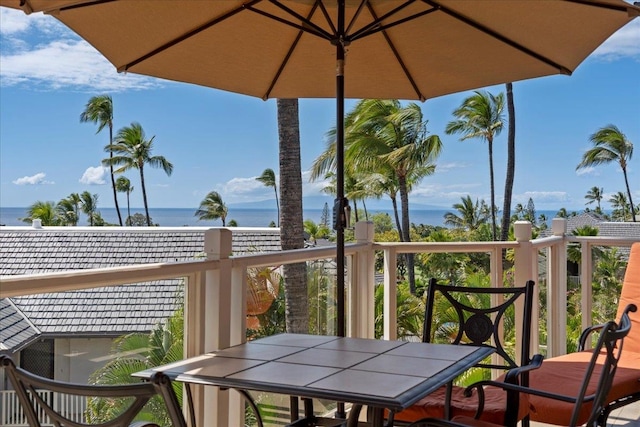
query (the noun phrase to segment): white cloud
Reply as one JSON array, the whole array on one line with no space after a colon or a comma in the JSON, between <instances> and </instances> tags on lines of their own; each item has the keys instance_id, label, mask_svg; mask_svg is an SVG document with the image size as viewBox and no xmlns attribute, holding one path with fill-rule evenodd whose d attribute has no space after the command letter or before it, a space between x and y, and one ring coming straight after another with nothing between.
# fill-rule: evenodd
<instances>
[{"instance_id":1,"label":"white cloud","mask_svg":"<svg viewBox=\"0 0 640 427\"><path fill-rule=\"evenodd\" d=\"M437 173L443 173L456 169L463 169L469 167L469 165L464 163L456 162L448 162L450 163L437 164L436 169Z\"/></svg>"},{"instance_id":2,"label":"white cloud","mask_svg":"<svg viewBox=\"0 0 640 427\"><path fill-rule=\"evenodd\" d=\"M55 183L52 181L45 180L46 174L41 172L31 176L26 176L12 181L13 184L18 185L48 185Z\"/></svg>"},{"instance_id":3,"label":"white cloud","mask_svg":"<svg viewBox=\"0 0 640 427\"><path fill-rule=\"evenodd\" d=\"M105 182L105 177L109 174L108 169L102 166L96 167L88 167L79 180L80 183L87 185L104 185L106 181Z\"/></svg>"},{"instance_id":4,"label":"white cloud","mask_svg":"<svg viewBox=\"0 0 640 427\"><path fill-rule=\"evenodd\" d=\"M615 33L597 49L594 52L592 56L607 60L614 60L623 57L628 57L635 58L640 60L640 20L636 19Z\"/></svg>"},{"instance_id":5,"label":"white cloud","mask_svg":"<svg viewBox=\"0 0 640 427\"><path fill-rule=\"evenodd\" d=\"M90 45L75 35L63 25L50 16L40 14L26 15L20 11L7 10L1 7L0 11L2 48L0 75L3 86L12 86L22 84L48 89L57 89L63 87L69 87L77 90L106 91L113 92L153 88L160 86L160 81L152 78L131 74L118 74L114 66Z\"/></svg>"},{"instance_id":6,"label":"white cloud","mask_svg":"<svg viewBox=\"0 0 640 427\"><path fill-rule=\"evenodd\" d=\"M581 168L576 170L576 175L579 176L586 175L595 176L599 176L600 174L596 168L589 166L587 167Z\"/></svg>"}]
</instances>

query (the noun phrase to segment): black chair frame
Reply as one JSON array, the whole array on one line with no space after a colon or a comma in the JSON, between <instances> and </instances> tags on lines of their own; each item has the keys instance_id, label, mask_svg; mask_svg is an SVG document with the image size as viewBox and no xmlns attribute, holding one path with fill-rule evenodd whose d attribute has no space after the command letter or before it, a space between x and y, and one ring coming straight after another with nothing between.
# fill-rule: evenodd
<instances>
[{"instance_id":1,"label":"black chair frame","mask_svg":"<svg viewBox=\"0 0 640 427\"><path fill-rule=\"evenodd\" d=\"M156 373L149 382L121 385L90 385L69 383L53 380L38 376L16 366L12 359L6 355L0 355L0 364L4 369L14 389L30 427L41 427L41 421L38 416L38 412L46 414L55 426L76 427L94 426L107 427L120 427L131 425L139 412L151 398L157 395L161 396L167 408L173 427L187 427L177 398L173 390L171 380L163 373ZM44 400L37 393L37 388L72 395L90 397L117 398L134 398L127 409L113 419L106 422L93 424L78 423L65 417L58 413ZM151 426L151 423L135 423L135 425Z\"/></svg>"}]
</instances>

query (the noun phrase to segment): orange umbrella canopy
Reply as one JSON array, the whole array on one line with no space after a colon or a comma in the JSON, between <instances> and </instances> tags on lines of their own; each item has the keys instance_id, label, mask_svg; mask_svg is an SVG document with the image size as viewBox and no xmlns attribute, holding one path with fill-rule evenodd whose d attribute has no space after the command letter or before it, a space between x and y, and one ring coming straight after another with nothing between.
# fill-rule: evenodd
<instances>
[{"instance_id":1,"label":"orange umbrella canopy","mask_svg":"<svg viewBox=\"0 0 640 427\"><path fill-rule=\"evenodd\" d=\"M640 8L620 0L438 0L434 1L392 0L345 0L343 32L338 21L338 0L214 1L190 0L0 0L0 5L23 9L27 13L42 11L60 20L101 52L118 70L207 86L263 98L327 98L336 96L336 44L342 43L345 49L344 78L344 96L351 98L373 98L424 99L505 82L561 73L569 74L597 47L613 33L640 13Z\"/></svg>"}]
</instances>

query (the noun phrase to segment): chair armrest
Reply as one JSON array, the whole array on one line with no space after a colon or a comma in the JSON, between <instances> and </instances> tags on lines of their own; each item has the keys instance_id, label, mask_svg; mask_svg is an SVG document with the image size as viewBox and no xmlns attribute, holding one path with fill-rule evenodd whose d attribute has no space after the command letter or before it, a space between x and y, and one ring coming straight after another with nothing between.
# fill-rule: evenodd
<instances>
[{"instance_id":1,"label":"chair armrest","mask_svg":"<svg viewBox=\"0 0 640 427\"><path fill-rule=\"evenodd\" d=\"M604 324L600 324L598 325L593 325L584 329L581 334L578 341L578 351L584 351L586 347L586 343L588 338L590 337L592 333L601 331L606 325Z\"/></svg>"},{"instance_id":2,"label":"chair armrest","mask_svg":"<svg viewBox=\"0 0 640 427\"><path fill-rule=\"evenodd\" d=\"M519 398L519 392L531 389L522 385L519 377L527 375L529 371L537 369L542 365L543 359L542 355L536 353L528 365L510 369L505 376L504 381L493 381L489 380L477 382L467 387L464 392L465 396L471 397L474 388L477 392L478 396L478 406L474 418L479 419L481 414L484 410L484 404L485 400L484 391L484 386L494 386L502 389L507 392L505 419L505 425L515 425L518 420L518 414L520 405Z\"/></svg>"},{"instance_id":3,"label":"chair armrest","mask_svg":"<svg viewBox=\"0 0 640 427\"><path fill-rule=\"evenodd\" d=\"M152 422L142 421L137 421L139 422L134 422L130 424L129 423L129 427L161 427L157 424Z\"/></svg>"}]
</instances>

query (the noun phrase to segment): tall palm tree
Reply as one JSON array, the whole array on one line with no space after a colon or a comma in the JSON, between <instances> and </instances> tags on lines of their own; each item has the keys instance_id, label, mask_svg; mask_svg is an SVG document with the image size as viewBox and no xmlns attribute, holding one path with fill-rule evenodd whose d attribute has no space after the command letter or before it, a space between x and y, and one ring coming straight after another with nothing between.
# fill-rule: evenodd
<instances>
[{"instance_id":1,"label":"tall palm tree","mask_svg":"<svg viewBox=\"0 0 640 427\"><path fill-rule=\"evenodd\" d=\"M107 95L101 95L90 98L85 107L85 110L80 114L80 122L91 122L98 125L97 133L101 132L104 128L108 126L109 132L109 145L113 144L113 104L111 96ZM123 225L117 197L116 185L114 175L113 164L110 163L110 175L112 187L115 206L117 213L120 227ZM109 149L111 159L114 153Z\"/></svg>"},{"instance_id":2,"label":"tall palm tree","mask_svg":"<svg viewBox=\"0 0 640 427\"><path fill-rule=\"evenodd\" d=\"M504 124L503 114L504 104L504 96L502 92L496 96L490 93L482 91L476 91L473 95L465 99L459 108L455 109L453 114L457 119L448 123L445 129L446 134L462 134L460 141L473 138L479 138L486 141L488 145L491 195L491 206L492 230L493 240L496 240L497 236L495 189L493 159L493 146L494 138L499 135L503 128Z\"/></svg>"},{"instance_id":3,"label":"tall palm tree","mask_svg":"<svg viewBox=\"0 0 640 427\"><path fill-rule=\"evenodd\" d=\"M105 149L113 154L112 158L103 160L103 163L119 167L114 173L122 173L132 169L137 169L139 173L147 223L147 226L151 226L151 219L149 213L145 181L144 170L145 165L163 169L166 174L170 176L173 170L173 165L164 156L152 156L153 147L155 136L147 140L143 129L139 123L134 122L128 127L124 127L118 131L114 144L109 145Z\"/></svg>"},{"instance_id":4,"label":"tall palm tree","mask_svg":"<svg viewBox=\"0 0 640 427\"><path fill-rule=\"evenodd\" d=\"M304 233L302 203L302 181L300 147L299 116L298 99L277 99L277 114L279 145L279 158L281 209L280 224L281 245L283 250L298 249L304 248ZM309 333L309 310L306 301L308 297L307 274L307 268L306 263L297 263L283 265L286 321L286 331L293 333Z\"/></svg>"},{"instance_id":5,"label":"tall palm tree","mask_svg":"<svg viewBox=\"0 0 640 427\"><path fill-rule=\"evenodd\" d=\"M457 210L459 215L452 212L447 212L444 217L445 219L445 225L449 225L458 228L466 229L468 231L476 231L482 224L486 223L490 215L488 207L484 201L478 202L478 199L474 204L470 196L469 195L461 198L461 203L457 203L453 205L453 208Z\"/></svg>"},{"instance_id":6,"label":"tall palm tree","mask_svg":"<svg viewBox=\"0 0 640 427\"><path fill-rule=\"evenodd\" d=\"M588 200L585 204L589 205L597 201L597 205L596 212L601 214L601 201L604 196L604 191L602 187L593 186L587 193L584 198Z\"/></svg>"},{"instance_id":7,"label":"tall palm tree","mask_svg":"<svg viewBox=\"0 0 640 427\"><path fill-rule=\"evenodd\" d=\"M629 205L627 201L626 195L622 192L617 193L612 195L609 201L613 209L614 209L612 213L612 217L620 219L621 221L625 221L627 217L627 211L629 211Z\"/></svg>"},{"instance_id":8,"label":"tall palm tree","mask_svg":"<svg viewBox=\"0 0 640 427\"><path fill-rule=\"evenodd\" d=\"M92 195L89 191L84 191L80 196L82 204L82 212L87 215L90 227L94 225L97 212L98 197L97 193Z\"/></svg>"},{"instance_id":9,"label":"tall palm tree","mask_svg":"<svg viewBox=\"0 0 640 427\"><path fill-rule=\"evenodd\" d=\"M272 169L268 168L263 171L262 175L255 179L261 182L266 186L273 188L275 193L275 197L277 209L277 218L278 218L277 222L278 228L280 225L280 210L278 194L277 187L277 182L275 173Z\"/></svg>"},{"instance_id":10,"label":"tall palm tree","mask_svg":"<svg viewBox=\"0 0 640 427\"><path fill-rule=\"evenodd\" d=\"M27 217L22 219L23 222L28 223L32 223L34 219L40 219L43 226L55 226L60 225L60 218L54 202L49 201L45 202L41 201L35 201L27 210Z\"/></svg>"},{"instance_id":11,"label":"tall palm tree","mask_svg":"<svg viewBox=\"0 0 640 427\"><path fill-rule=\"evenodd\" d=\"M615 162L617 162L622 170L625 182L631 214L632 221L636 222L635 212L628 180L627 171L628 161L632 158L633 150L633 144L626 137L619 128L611 124L598 130L590 136L590 142L595 146L584 153L581 161L576 168L577 169Z\"/></svg>"},{"instance_id":12,"label":"tall palm tree","mask_svg":"<svg viewBox=\"0 0 640 427\"><path fill-rule=\"evenodd\" d=\"M508 126L507 149L507 162L503 203L501 227L501 235L500 240L504 241L508 240L509 230L510 226L511 206L515 172L515 141L516 121L512 82L506 83ZM506 256L506 250L503 250L503 260Z\"/></svg>"},{"instance_id":13,"label":"tall palm tree","mask_svg":"<svg viewBox=\"0 0 640 427\"><path fill-rule=\"evenodd\" d=\"M400 195L402 218L402 241L410 242L409 200L408 195L412 185L418 184L423 177L435 171L434 164L442 149L442 143L438 135L429 135L421 109L416 103L410 103L403 107L398 100L384 100L370 99L359 102L345 120L348 125L345 130L345 161L355 170L372 173L389 168L394 171L398 181L398 191ZM410 290L415 293L415 274L413 266L413 254L407 254L407 262Z\"/></svg>"},{"instance_id":14,"label":"tall palm tree","mask_svg":"<svg viewBox=\"0 0 640 427\"><path fill-rule=\"evenodd\" d=\"M122 192L126 193L127 201L127 218L125 222L126 225L131 225L130 202L130 195L134 189L129 179L121 175L116 181L116 188L118 192Z\"/></svg>"},{"instance_id":15,"label":"tall palm tree","mask_svg":"<svg viewBox=\"0 0 640 427\"><path fill-rule=\"evenodd\" d=\"M228 209L221 196L217 191L210 191L200 204L199 208L195 213L199 220L214 220L221 219L223 227L226 226L226 218L228 214Z\"/></svg>"}]
</instances>

